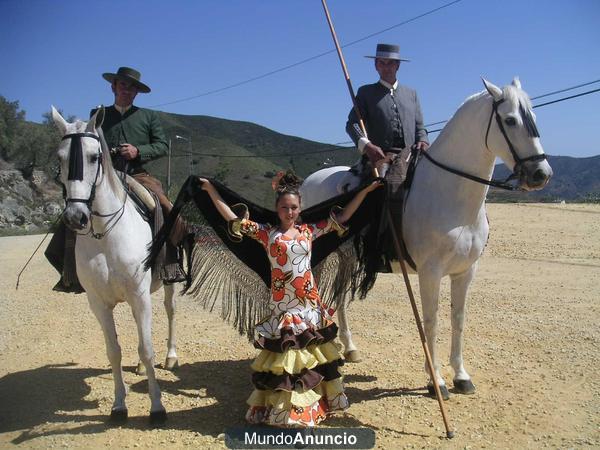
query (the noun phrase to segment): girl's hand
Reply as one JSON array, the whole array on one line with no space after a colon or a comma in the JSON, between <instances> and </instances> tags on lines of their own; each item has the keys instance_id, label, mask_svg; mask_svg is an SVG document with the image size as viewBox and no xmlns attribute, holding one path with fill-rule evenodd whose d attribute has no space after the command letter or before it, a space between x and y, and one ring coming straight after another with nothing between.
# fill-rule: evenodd
<instances>
[{"instance_id":1,"label":"girl's hand","mask_svg":"<svg viewBox=\"0 0 600 450\"><path fill-rule=\"evenodd\" d=\"M199 178L199 181L201 185L201 189L207 191L208 191L213 187L209 180L205 178Z\"/></svg>"},{"instance_id":2,"label":"girl's hand","mask_svg":"<svg viewBox=\"0 0 600 450\"><path fill-rule=\"evenodd\" d=\"M374 181L369 185L367 186L362 190L366 193L368 193L378 188L383 185L383 183L381 179L379 179Z\"/></svg>"}]
</instances>

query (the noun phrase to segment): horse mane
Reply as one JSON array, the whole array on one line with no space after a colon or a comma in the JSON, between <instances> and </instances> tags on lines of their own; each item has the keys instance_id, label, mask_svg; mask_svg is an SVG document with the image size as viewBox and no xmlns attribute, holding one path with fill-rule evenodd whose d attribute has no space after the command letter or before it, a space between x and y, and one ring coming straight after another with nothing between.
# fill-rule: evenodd
<instances>
[{"instance_id":1,"label":"horse mane","mask_svg":"<svg viewBox=\"0 0 600 450\"><path fill-rule=\"evenodd\" d=\"M519 113L524 125L527 130L530 137L540 137L536 124L535 119L532 109L532 104L528 95L522 89L512 84L502 87L502 98L506 101L519 105ZM485 89L480 92L473 94L466 98L457 110L455 114L462 110L462 106L466 105L466 104L484 97L490 97L490 94Z\"/></svg>"},{"instance_id":2,"label":"horse mane","mask_svg":"<svg viewBox=\"0 0 600 450\"><path fill-rule=\"evenodd\" d=\"M96 131L99 135L102 154L102 161L101 161L103 172L107 178L113 191L116 192L124 186L113 166L109 148L105 139L102 128L97 128Z\"/></svg>"},{"instance_id":3,"label":"horse mane","mask_svg":"<svg viewBox=\"0 0 600 450\"><path fill-rule=\"evenodd\" d=\"M456 111L460 110L461 107L467 103L468 103L484 96L487 94L489 95L486 90L483 90L483 91L476 93L473 94L467 97L459 107Z\"/></svg>"},{"instance_id":4,"label":"horse mane","mask_svg":"<svg viewBox=\"0 0 600 450\"><path fill-rule=\"evenodd\" d=\"M540 137L532 110L532 104L530 98L526 95L524 91L511 84L504 87L503 90L503 97L508 100L510 100L519 105L519 113L526 129L530 137Z\"/></svg>"}]
</instances>

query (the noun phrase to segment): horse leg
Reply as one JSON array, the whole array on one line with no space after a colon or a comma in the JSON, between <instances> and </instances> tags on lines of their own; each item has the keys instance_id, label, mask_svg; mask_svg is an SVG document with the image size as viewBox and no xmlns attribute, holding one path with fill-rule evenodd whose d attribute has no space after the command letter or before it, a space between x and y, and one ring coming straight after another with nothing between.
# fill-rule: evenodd
<instances>
[{"instance_id":1,"label":"horse leg","mask_svg":"<svg viewBox=\"0 0 600 450\"><path fill-rule=\"evenodd\" d=\"M168 346L166 359L164 367L168 370L175 370L178 366L178 358L176 353L175 324L175 312L176 310L175 289L173 285L164 285L164 304L168 319Z\"/></svg>"},{"instance_id":2,"label":"horse leg","mask_svg":"<svg viewBox=\"0 0 600 450\"><path fill-rule=\"evenodd\" d=\"M358 351L352 340L352 335L349 327L346 308L349 300L346 297L341 303L338 310L337 310L339 326L339 336L340 340L344 346L344 356L346 361L351 362L359 362L361 359Z\"/></svg>"},{"instance_id":3,"label":"horse leg","mask_svg":"<svg viewBox=\"0 0 600 450\"><path fill-rule=\"evenodd\" d=\"M436 345L438 328L438 317L439 295L441 276L435 272L428 271L424 268L419 271L419 279L420 291L423 315L423 323L424 331L433 366L433 374L429 373L429 369L427 363L424 370L430 375L430 380L428 384L428 391L430 395L435 395L432 376L435 376L444 400L449 399L449 393L444 381L440 373L436 349Z\"/></svg>"},{"instance_id":4,"label":"horse leg","mask_svg":"<svg viewBox=\"0 0 600 450\"><path fill-rule=\"evenodd\" d=\"M133 314L137 324L139 344L138 345L138 352L140 360L143 364L146 370L148 381L148 389L151 402L150 417L151 423L156 424L162 423L167 419L166 411L161 401L161 392L156 379L154 367L154 353L151 332L152 317L151 300L149 293L135 297L131 303Z\"/></svg>"},{"instance_id":5,"label":"horse leg","mask_svg":"<svg viewBox=\"0 0 600 450\"><path fill-rule=\"evenodd\" d=\"M105 304L100 300L88 292L88 301L91 309L101 326L104 336L107 356L111 366L114 384L114 400L110 416L111 420L117 422L122 422L126 420L128 413L125 401L127 390L124 381L121 363L122 359L121 349L118 340L113 313L113 307Z\"/></svg>"},{"instance_id":6,"label":"horse leg","mask_svg":"<svg viewBox=\"0 0 600 450\"><path fill-rule=\"evenodd\" d=\"M453 382L456 393L469 394L473 394L475 389L470 376L463 367L463 334L466 310L466 298L468 289L474 275L476 268L475 263L470 269L458 275L451 276L451 309L452 339L450 363L455 373Z\"/></svg>"}]
</instances>

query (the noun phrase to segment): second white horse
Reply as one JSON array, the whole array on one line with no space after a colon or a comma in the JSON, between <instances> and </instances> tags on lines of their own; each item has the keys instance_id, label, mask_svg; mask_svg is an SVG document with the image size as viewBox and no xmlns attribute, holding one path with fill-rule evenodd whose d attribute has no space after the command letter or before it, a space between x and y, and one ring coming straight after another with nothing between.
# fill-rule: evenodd
<instances>
[{"instance_id":1,"label":"second white horse","mask_svg":"<svg viewBox=\"0 0 600 450\"><path fill-rule=\"evenodd\" d=\"M436 346L438 327L438 301L441 277L449 276L451 280L451 308L452 338L450 360L454 373L454 389L460 393L473 393L475 388L463 363L463 337L467 292L476 270L477 261L481 255L487 242L489 229L485 209L485 202L488 186L447 170L424 157L417 166L410 194L406 199L403 226L404 238L408 250L416 265L418 273L425 333L433 361L436 377L444 396L448 397L448 391L440 374ZM519 185L526 190L542 189L553 174L543 152L529 98L521 88L519 80L515 78L511 84L502 89L484 80L486 90L470 97L460 107L427 152L437 163L467 175L489 180L493 172L495 159L500 158L518 179ZM349 184L350 189L358 184L358 179L353 179L347 167L332 167L312 174L305 181L301 190L303 207L307 208L339 193L339 186ZM340 336L350 360L357 359L346 314L346 303L339 305Z\"/></svg>"}]
</instances>

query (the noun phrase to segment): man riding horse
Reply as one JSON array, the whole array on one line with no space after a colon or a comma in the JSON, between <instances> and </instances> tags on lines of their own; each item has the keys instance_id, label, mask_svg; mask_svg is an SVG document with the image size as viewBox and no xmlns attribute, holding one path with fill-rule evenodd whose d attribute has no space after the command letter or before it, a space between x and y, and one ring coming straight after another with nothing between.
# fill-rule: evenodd
<instances>
[{"instance_id":1,"label":"man riding horse","mask_svg":"<svg viewBox=\"0 0 600 450\"><path fill-rule=\"evenodd\" d=\"M150 93L150 87L141 82L141 75L139 71L128 67L120 67L116 73L103 73L103 78L109 82L114 96L114 105L105 108L104 119L101 127L110 150L115 169L127 173L139 183L155 194L159 201L165 218L172 208L172 204L164 192L160 181L148 173L144 167L145 163L166 155L168 151L168 144L157 113L151 110L134 106L133 101L138 93ZM58 291L80 293L84 291L77 278L74 259L75 233L68 230L61 224L47 250L46 255L50 261L61 274L61 278L53 289ZM179 265L176 246L182 241L186 234L186 224L179 219L169 239L166 255L166 264L161 277L167 283L183 281L184 277ZM63 247L62 240L64 240L64 261L63 258ZM97 111L93 109L90 116Z\"/></svg>"},{"instance_id":2,"label":"man riding horse","mask_svg":"<svg viewBox=\"0 0 600 450\"><path fill-rule=\"evenodd\" d=\"M356 104L364 121L369 137L364 136L361 131L358 118L354 108L350 111L346 125L346 131L358 148L361 154L366 154L371 162L379 169L381 176L385 175L385 164L390 164L403 149L409 149L414 146L420 150L426 150L429 144L419 101L416 93L413 89L399 84L396 77L401 61L410 61L400 58L399 46L387 44L377 44L376 56L366 56L375 59L375 68L381 78L377 83L361 86L356 94Z\"/></svg>"}]
</instances>

